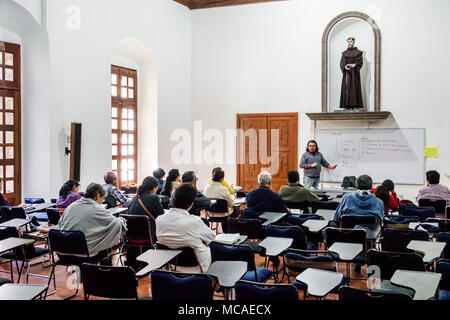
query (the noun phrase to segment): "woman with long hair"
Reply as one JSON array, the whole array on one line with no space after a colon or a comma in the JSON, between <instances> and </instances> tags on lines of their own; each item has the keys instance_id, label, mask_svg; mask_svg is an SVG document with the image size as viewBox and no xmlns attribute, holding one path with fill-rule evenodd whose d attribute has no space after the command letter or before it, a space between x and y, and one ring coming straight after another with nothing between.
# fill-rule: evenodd
<instances>
[{"instance_id":1,"label":"woman with long hair","mask_svg":"<svg viewBox=\"0 0 450 320\"><path fill-rule=\"evenodd\" d=\"M181 177L178 169L173 169L169 171L168 176L166 180L164 188L161 194L170 197L175 189L181 185Z\"/></svg>"}]
</instances>

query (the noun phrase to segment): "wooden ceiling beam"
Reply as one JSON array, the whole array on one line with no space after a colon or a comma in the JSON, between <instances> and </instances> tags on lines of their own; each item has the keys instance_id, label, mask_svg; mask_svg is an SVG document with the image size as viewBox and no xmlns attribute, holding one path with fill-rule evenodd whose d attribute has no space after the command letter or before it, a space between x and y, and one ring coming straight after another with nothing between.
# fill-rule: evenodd
<instances>
[{"instance_id":1,"label":"wooden ceiling beam","mask_svg":"<svg viewBox=\"0 0 450 320\"><path fill-rule=\"evenodd\" d=\"M285 0L173 0L178 2L192 10L208 8L219 7L231 6L248 4L268 2L279 1L287 1Z\"/></svg>"}]
</instances>

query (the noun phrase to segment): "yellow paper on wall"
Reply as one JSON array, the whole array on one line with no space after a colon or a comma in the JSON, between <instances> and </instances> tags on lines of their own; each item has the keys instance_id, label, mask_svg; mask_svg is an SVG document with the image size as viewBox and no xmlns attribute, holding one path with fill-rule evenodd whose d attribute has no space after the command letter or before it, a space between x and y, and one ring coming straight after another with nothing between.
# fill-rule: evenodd
<instances>
[{"instance_id":1,"label":"yellow paper on wall","mask_svg":"<svg viewBox=\"0 0 450 320\"><path fill-rule=\"evenodd\" d=\"M439 148L437 147L425 147L424 152L424 157L429 158L438 158L439 154Z\"/></svg>"}]
</instances>

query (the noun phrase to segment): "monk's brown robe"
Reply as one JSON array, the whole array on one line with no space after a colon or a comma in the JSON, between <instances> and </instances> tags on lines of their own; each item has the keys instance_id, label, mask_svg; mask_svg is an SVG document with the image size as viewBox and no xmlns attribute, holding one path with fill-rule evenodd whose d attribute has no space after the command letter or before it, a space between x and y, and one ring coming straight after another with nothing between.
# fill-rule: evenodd
<instances>
[{"instance_id":1,"label":"monk's brown robe","mask_svg":"<svg viewBox=\"0 0 450 320\"><path fill-rule=\"evenodd\" d=\"M343 52L341 61L340 66L343 73L343 78L342 83L340 104L340 108L350 109L357 108L363 108L363 103L361 86L361 82L360 71L363 65L363 52L358 50L355 46L354 48L350 48ZM345 66L348 64L356 64L356 67L346 71Z\"/></svg>"}]
</instances>

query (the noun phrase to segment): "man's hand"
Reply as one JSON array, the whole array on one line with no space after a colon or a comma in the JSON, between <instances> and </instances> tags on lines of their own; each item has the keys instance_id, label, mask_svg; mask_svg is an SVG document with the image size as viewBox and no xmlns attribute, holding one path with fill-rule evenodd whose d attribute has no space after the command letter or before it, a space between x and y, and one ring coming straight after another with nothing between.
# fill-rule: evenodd
<instances>
[{"instance_id":1,"label":"man's hand","mask_svg":"<svg viewBox=\"0 0 450 320\"><path fill-rule=\"evenodd\" d=\"M309 167L314 168L318 167L318 163L314 163Z\"/></svg>"},{"instance_id":2,"label":"man's hand","mask_svg":"<svg viewBox=\"0 0 450 320\"><path fill-rule=\"evenodd\" d=\"M337 167L337 165L332 166L330 168L331 170L335 170Z\"/></svg>"}]
</instances>

